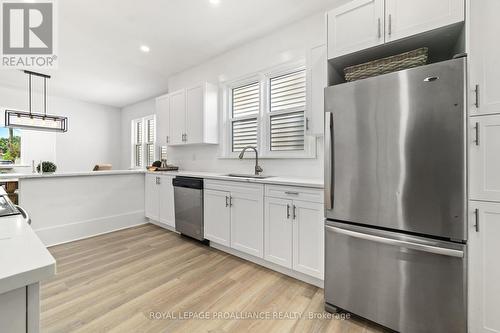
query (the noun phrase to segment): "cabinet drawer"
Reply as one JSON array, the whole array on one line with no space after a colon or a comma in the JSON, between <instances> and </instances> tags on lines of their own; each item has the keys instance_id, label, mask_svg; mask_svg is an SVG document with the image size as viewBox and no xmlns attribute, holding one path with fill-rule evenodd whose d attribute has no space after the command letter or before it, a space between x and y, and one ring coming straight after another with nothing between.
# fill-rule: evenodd
<instances>
[{"instance_id":1,"label":"cabinet drawer","mask_svg":"<svg viewBox=\"0 0 500 333\"><path fill-rule=\"evenodd\" d=\"M263 196L264 186L263 184L259 184L242 182L235 181L215 180L210 180L204 179L204 188L206 189L223 191L227 191L233 193L240 193L253 194L259 196Z\"/></svg>"},{"instance_id":2,"label":"cabinet drawer","mask_svg":"<svg viewBox=\"0 0 500 333\"><path fill-rule=\"evenodd\" d=\"M267 197L271 197L300 200L321 203L323 202L323 190L319 189L303 187L299 187L276 185L266 185L265 190L265 194Z\"/></svg>"}]
</instances>

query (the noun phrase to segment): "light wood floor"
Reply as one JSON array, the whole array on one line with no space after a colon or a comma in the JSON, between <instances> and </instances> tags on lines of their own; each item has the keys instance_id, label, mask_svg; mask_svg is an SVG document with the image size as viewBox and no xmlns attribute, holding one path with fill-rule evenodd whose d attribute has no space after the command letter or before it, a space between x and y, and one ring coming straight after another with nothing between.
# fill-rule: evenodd
<instances>
[{"instance_id":1,"label":"light wood floor","mask_svg":"<svg viewBox=\"0 0 500 333\"><path fill-rule=\"evenodd\" d=\"M323 290L217 250L201 245L176 234L149 224L49 248L57 262L58 276L42 284L41 297L41 332L246 332L382 332L380 328L356 319L309 319L310 315L321 316L327 314L323 309ZM262 317L280 315L289 317L284 319L242 319L238 317L252 315ZM193 318L188 319L190 315L205 316L212 319ZM151 314L162 316L161 319L151 318Z\"/></svg>"}]
</instances>

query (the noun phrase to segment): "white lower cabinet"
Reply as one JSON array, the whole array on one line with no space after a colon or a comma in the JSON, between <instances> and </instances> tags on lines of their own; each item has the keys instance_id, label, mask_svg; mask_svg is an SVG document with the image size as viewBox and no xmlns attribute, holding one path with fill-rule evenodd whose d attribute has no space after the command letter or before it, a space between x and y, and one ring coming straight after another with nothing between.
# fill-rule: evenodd
<instances>
[{"instance_id":1,"label":"white lower cabinet","mask_svg":"<svg viewBox=\"0 0 500 333\"><path fill-rule=\"evenodd\" d=\"M159 176L155 174L146 174L145 179L145 216L150 219L155 221L159 221L159 189L158 182Z\"/></svg>"},{"instance_id":2,"label":"white lower cabinet","mask_svg":"<svg viewBox=\"0 0 500 333\"><path fill-rule=\"evenodd\" d=\"M263 256L263 194L253 192L240 191L231 191L230 203L231 209L231 247L237 250L262 258Z\"/></svg>"},{"instance_id":3,"label":"white lower cabinet","mask_svg":"<svg viewBox=\"0 0 500 333\"><path fill-rule=\"evenodd\" d=\"M293 201L291 200L276 198L271 198L265 197L265 227L264 231L265 247L264 259L288 268L292 268L292 248L293 222L291 212L293 205Z\"/></svg>"},{"instance_id":4,"label":"white lower cabinet","mask_svg":"<svg viewBox=\"0 0 500 333\"><path fill-rule=\"evenodd\" d=\"M175 228L175 221L174 198L174 189L172 181L173 177L169 176L159 176L159 219L160 223L164 224L171 227Z\"/></svg>"},{"instance_id":5,"label":"white lower cabinet","mask_svg":"<svg viewBox=\"0 0 500 333\"><path fill-rule=\"evenodd\" d=\"M500 332L500 263L498 256L500 253L500 203L488 202L471 201L470 205L469 228L469 259L470 264L469 271L469 304L470 324L469 331L473 333L487 333Z\"/></svg>"},{"instance_id":6,"label":"white lower cabinet","mask_svg":"<svg viewBox=\"0 0 500 333\"><path fill-rule=\"evenodd\" d=\"M214 181L206 180L204 193L205 229L205 238L214 242L257 257L263 258L263 185L259 184L248 184L240 182L222 181Z\"/></svg>"},{"instance_id":7,"label":"white lower cabinet","mask_svg":"<svg viewBox=\"0 0 500 333\"><path fill-rule=\"evenodd\" d=\"M293 226L293 269L300 272L323 279L324 271L324 208L323 203L308 202L302 201L294 201Z\"/></svg>"},{"instance_id":8,"label":"white lower cabinet","mask_svg":"<svg viewBox=\"0 0 500 333\"><path fill-rule=\"evenodd\" d=\"M40 307L39 294L40 286L38 282L30 285L22 287L0 294L0 332L17 333L36 333L40 332L39 321L40 323Z\"/></svg>"},{"instance_id":9,"label":"white lower cabinet","mask_svg":"<svg viewBox=\"0 0 500 333\"><path fill-rule=\"evenodd\" d=\"M321 189L278 185L265 185L231 181L205 180L204 199L204 210L205 238L213 242L238 251L303 274L322 280L324 273L324 212Z\"/></svg>"},{"instance_id":10,"label":"white lower cabinet","mask_svg":"<svg viewBox=\"0 0 500 333\"><path fill-rule=\"evenodd\" d=\"M265 259L272 262L305 274L321 279L323 279L324 265L323 261L324 255L324 212L322 203L304 201L269 197L265 198Z\"/></svg>"},{"instance_id":11,"label":"white lower cabinet","mask_svg":"<svg viewBox=\"0 0 500 333\"><path fill-rule=\"evenodd\" d=\"M145 180L145 216L154 221L160 223L160 225L164 225L175 228L174 194L172 182L173 177L168 175L160 175L148 173Z\"/></svg>"},{"instance_id":12,"label":"white lower cabinet","mask_svg":"<svg viewBox=\"0 0 500 333\"><path fill-rule=\"evenodd\" d=\"M229 205L230 192L224 191L205 189L204 192L204 237L209 240L228 247L230 246L230 231L231 213Z\"/></svg>"}]
</instances>

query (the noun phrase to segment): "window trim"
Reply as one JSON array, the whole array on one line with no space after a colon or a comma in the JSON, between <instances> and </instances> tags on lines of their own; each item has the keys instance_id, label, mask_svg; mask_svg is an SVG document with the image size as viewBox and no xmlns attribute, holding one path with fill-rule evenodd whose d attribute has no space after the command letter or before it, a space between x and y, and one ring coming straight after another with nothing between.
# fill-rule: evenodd
<instances>
[{"instance_id":1,"label":"window trim","mask_svg":"<svg viewBox=\"0 0 500 333\"><path fill-rule=\"evenodd\" d=\"M308 68L305 59L290 62L261 71L233 80L224 83L222 87L223 102L222 113L222 127L224 130L221 135L221 139L222 145L219 158L238 158L239 153L232 151L232 89L253 83L258 80L260 87L260 109L257 118L257 148L259 152L259 158L294 159L308 159L317 157L317 138L308 134L306 127L304 130L304 150L298 151L271 151L270 146L270 120L271 116L283 113L291 113L292 110L270 112L270 80L275 77L295 72L301 70L305 70L306 80L306 104L303 110L306 125L309 117L310 89L310 77ZM250 153L249 158L254 158ZM254 118L254 116L250 116L247 118ZM242 117L237 119L245 119Z\"/></svg>"},{"instance_id":2,"label":"window trim","mask_svg":"<svg viewBox=\"0 0 500 333\"><path fill-rule=\"evenodd\" d=\"M156 115L152 114L144 117L136 118L131 120L131 153L130 164L132 169L143 169L147 167L147 149L148 145L152 143L154 147L153 152L153 160L156 160L157 156L157 128ZM135 156L136 149L137 123L141 122L142 135L141 142L142 157L141 166L137 166ZM154 139L151 143L147 141L147 123L150 119L154 121Z\"/></svg>"}]
</instances>

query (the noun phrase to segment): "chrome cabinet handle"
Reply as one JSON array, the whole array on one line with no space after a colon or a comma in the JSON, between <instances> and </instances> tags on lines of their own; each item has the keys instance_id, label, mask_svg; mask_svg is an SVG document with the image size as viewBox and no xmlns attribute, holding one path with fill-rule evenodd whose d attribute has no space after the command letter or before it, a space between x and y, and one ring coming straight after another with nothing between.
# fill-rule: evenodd
<instances>
[{"instance_id":1,"label":"chrome cabinet handle","mask_svg":"<svg viewBox=\"0 0 500 333\"><path fill-rule=\"evenodd\" d=\"M479 108L480 102L479 96L480 92L480 88L478 83L477 85L476 83L474 91L475 93L475 102L474 104L476 108Z\"/></svg>"},{"instance_id":2,"label":"chrome cabinet handle","mask_svg":"<svg viewBox=\"0 0 500 333\"><path fill-rule=\"evenodd\" d=\"M410 249L431 253L448 256L462 258L464 257L464 252L459 250L449 249L435 246L420 244L412 242L373 235L358 232L339 228L330 226L325 226L326 230L327 231L369 241L385 244L393 246L398 246Z\"/></svg>"},{"instance_id":3,"label":"chrome cabinet handle","mask_svg":"<svg viewBox=\"0 0 500 333\"><path fill-rule=\"evenodd\" d=\"M24 218L26 223L29 225L31 225L31 219L29 215L26 210L24 210L21 206L17 205L14 206L19 210L21 214Z\"/></svg>"},{"instance_id":4,"label":"chrome cabinet handle","mask_svg":"<svg viewBox=\"0 0 500 333\"><path fill-rule=\"evenodd\" d=\"M169 143L169 136L166 136L166 143Z\"/></svg>"},{"instance_id":5,"label":"chrome cabinet handle","mask_svg":"<svg viewBox=\"0 0 500 333\"><path fill-rule=\"evenodd\" d=\"M187 142L188 140L186 132L184 135L184 141Z\"/></svg>"},{"instance_id":6,"label":"chrome cabinet handle","mask_svg":"<svg viewBox=\"0 0 500 333\"><path fill-rule=\"evenodd\" d=\"M390 13L388 17L389 18L388 27L388 35L390 36L392 33L392 16Z\"/></svg>"},{"instance_id":7,"label":"chrome cabinet handle","mask_svg":"<svg viewBox=\"0 0 500 333\"><path fill-rule=\"evenodd\" d=\"M225 196L225 207L228 207L229 205L228 198L229 200L228 196Z\"/></svg>"},{"instance_id":8,"label":"chrome cabinet handle","mask_svg":"<svg viewBox=\"0 0 500 333\"><path fill-rule=\"evenodd\" d=\"M291 218L290 217L290 206L291 205L287 204L287 219Z\"/></svg>"},{"instance_id":9,"label":"chrome cabinet handle","mask_svg":"<svg viewBox=\"0 0 500 333\"><path fill-rule=\"evenodd\" d=\"M229 206L232 207L233 206L232 197L233 196L229 196Z\"/></svg>"},{"instance_id":10,"label":"chrome cabinet handle","mask_svg":"<svg viewBox=\"0 0 500 333\"><path fill-rule=\"evenodd\" d=\"M297 219L296 218L296 207L297 206L293 205L293 220Z\"/></svg>"},{"instance_id":11,"label":"chrome cabinet handle","mask_svg":"<svg viewBox=\"0 0 500 333\"><path fill-rule=\"evenodd\" d=\"M285 194L290 195L299 195L299 192L285 191Z\"/></svg>"},{"instance_id":12,"label":"chrome cabinet handle","mask_svg":"<svg viewBox=\"0 0 500 333\"><path fill-rule=\"evenodd\" d=\"M157 184L160 185L161 183L161 179L162 178L158 177L157 176L158 180Z\"/></svg>"},{"instance_id":13,"label":"chrome cabinet handle","mask_svg":"<svg viewBox=\"0 0 500 333\"><path fill-rule=\"evenodd\" d=\"M381 20L382 19L378 18L378 37L380 40L381 36Z\"/></svg>"},{"instance_id":14,"label":"chrome cabinet handle","mask_svg":"<svg viewBox=\"0 0 500 333\"><path fill-rule=\"evenodd\" d=\"M480 138L479 133L480 135L479 130L480 132L479 126L479 122L476 122L474 129L475 129L475 140L473 142L477 145L475 146L479 146L480 142Z\"/></svg>"},{"instance_id":15,"label":"chrome cabinet handle","mask_svg":"<svg viewBox=\"0 0 500 333\"><path fill-rule=\"evenodd\" d=\"M474 212L475 218L475 224L473 225L475 229L476 232L479 232L479 209L476 208Z\"/></svg>"},{"instance_id":16,"label":"chrome cabinet handle","mask_svg":"<svg viewBox=\"0 0 500 333\"><path fill-rule=\"evenodd\" d=\"M325 124L324 147L325 154L324 157L324 183L325 181L324 195L325 209L332 209L334 200L332 191L333 187L333 180L334 178L333 173L334 173L332 160L333 156L333 138L332 134L333 130L333 116L331 112L325 112Z\"/></svg>"}]
</instances>

